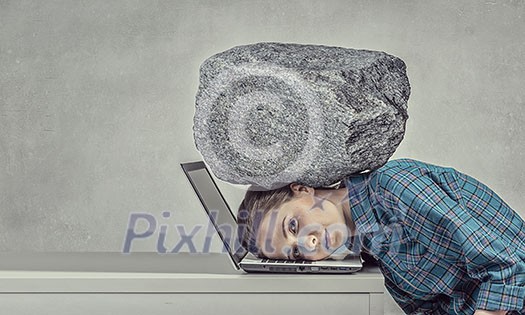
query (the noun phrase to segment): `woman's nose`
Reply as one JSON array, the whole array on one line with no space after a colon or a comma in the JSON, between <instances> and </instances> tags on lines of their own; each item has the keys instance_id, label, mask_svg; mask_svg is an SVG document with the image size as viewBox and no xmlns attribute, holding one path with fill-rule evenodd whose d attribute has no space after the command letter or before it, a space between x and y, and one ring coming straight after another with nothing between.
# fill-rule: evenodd
<instances>
[{"instance_id":1,"label":"woman's nose","mask_svg":"<svg viewBox=\"0 0 525 315\"><path fill-rule=\"evenodd\" d=\"M312 234L301 237L299 240L299 244L307 250L309 251L313 251L318 245L318 238L314 235Z\"/></svg>"}]
</instances>

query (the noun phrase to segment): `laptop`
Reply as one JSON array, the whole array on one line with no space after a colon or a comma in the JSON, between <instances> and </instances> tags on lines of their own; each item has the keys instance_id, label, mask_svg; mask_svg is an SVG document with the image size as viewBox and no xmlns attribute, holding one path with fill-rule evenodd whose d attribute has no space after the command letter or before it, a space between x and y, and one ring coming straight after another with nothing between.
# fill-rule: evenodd
<instances>
[{"instance_id":1,"label":"laptop","mask_svg":"<svg viewBox=\"0 0 525 315\"><path fill-rule=\"evenodd\" d=\"M300 260L283 260L259 258L254 255L242 246L237 234L237 223L234 215L203 161L183 163L181 165L183 170L201 202L208 216L220 237L234 265L237 270L242 269L247 272L297 273L352 273L358 271L362 268L362 259L358 254L352 253L348 255L341 260L331 260L331 259L316 261Z\"/></svg>"}]
</instances>

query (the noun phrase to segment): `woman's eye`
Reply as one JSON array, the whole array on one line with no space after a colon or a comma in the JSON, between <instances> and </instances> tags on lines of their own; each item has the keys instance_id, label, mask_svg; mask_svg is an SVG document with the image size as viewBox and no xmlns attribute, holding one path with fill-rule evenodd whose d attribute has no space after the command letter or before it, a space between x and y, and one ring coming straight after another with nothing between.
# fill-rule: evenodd
<instances>
[{"instance_id":1,"label":"woman's eye","mask_svg":"<svg viewBox=\"0 0 525 315\"><path fill-rule=\"evenodd\" d=\"M291 220L290 218L289 224L289 228L290 232L292 232L294 234L298 233L297 232L298 224L297 219L293 218Z\"/></svg>"}]
</instances>

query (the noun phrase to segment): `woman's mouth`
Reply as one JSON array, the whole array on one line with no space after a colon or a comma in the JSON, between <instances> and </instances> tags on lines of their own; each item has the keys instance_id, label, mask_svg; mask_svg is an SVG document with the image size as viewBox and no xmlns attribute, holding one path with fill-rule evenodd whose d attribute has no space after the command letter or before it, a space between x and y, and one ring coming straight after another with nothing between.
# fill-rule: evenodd
<instances>
[{"instance_id":1,"label":"woman's mouth","mask_svg":"<svg viewBox=\"0 0 525 315\"><path fill-rule=\"evenodd\" d=\"M329 233L327 229L325 229L325 240L326 248L329 249L331 245L331 241Z\"/></svg>"}]
</instances>

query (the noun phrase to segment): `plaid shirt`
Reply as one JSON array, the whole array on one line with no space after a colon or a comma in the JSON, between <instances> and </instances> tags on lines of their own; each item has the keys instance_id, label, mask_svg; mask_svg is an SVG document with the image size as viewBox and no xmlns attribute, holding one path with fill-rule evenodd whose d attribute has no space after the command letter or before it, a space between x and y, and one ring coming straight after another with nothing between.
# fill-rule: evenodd
<instances>
[{"instance_id":1,"label":"plaid shirt","mask_svg":"<svg viewBox=\"0 0 525 315\"><path fill-rule=\"evenodd\" d=\"M380 267L385 279L385 285L395 300L407 314L472 314L476 309L495 310L513 310L512 314L525 314L525 222L510 207L485 185L470 177L451 168L440 167L409 159L389 161L385 166L366 175L351 176L346 179L352 216L355 223L360 242L354 242L354 249L371 253L380 263Z\"/></svg>"}]
</instances>

